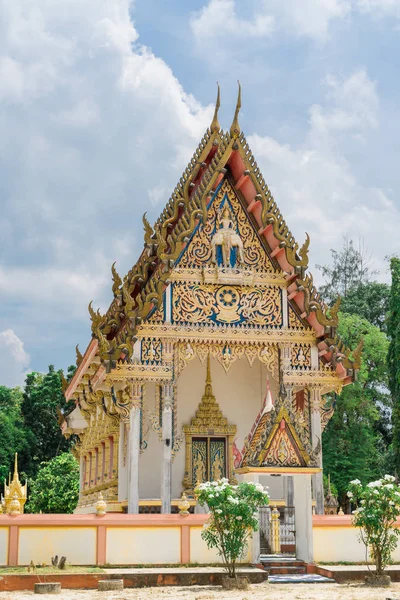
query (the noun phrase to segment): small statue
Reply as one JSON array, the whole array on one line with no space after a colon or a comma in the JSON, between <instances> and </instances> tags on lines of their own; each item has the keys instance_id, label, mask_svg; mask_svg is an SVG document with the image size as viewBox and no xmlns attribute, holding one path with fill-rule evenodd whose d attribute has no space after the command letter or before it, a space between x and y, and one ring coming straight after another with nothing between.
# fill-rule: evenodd
<instances>
[{"instance_id":1,"label":"small statue","mask_svg":"<svg viewBox=\"0 0 400 600\"><path fill-rule=\"evenodd\" d=\"M190 504L185 493L183 492L180 500L178 505L180 516L185 516L189 515Z\"/></svg>"},{"instance_id":2,"label":"small statue","mask_svg":"<svg viewBox=\"0 0 400 600\"><path fill-rule=\"evenodd\" d=\"M100 516L104 516L106 513L106 502L104 501L102 493L100 492L98 496L98 499L95 506L96 510L96 515L100 517Z\"/></svg>"}]
</instances>

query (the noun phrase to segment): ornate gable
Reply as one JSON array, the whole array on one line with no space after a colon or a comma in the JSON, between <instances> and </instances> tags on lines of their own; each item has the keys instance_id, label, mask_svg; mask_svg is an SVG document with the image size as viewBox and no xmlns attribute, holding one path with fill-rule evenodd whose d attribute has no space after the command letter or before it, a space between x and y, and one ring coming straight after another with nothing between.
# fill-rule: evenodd
<instances>
[{"instance_id":1,"label":"ornate gable","mask_svg":"<svg viewBox=\"0 0 400 600\"><path fill-rule=\"evenodd\" d=\"M228 133L221 130L218 121L219 95L214 117L160 217L152 228L144 216L145 247L137 262L122 280L113 266L113 301L105 316L89 306L94 342L89 345L81 364L66 391L66 398L72 398L91 365L99 359L109 373L121 362L130 364L138 337L148 337L149 351L144 358L150 362L154 354L153 331L158 325L172 329L175 320L188 328L206 324L211 327L227 327L232 338L237 340L237 347L221 349L226 365L231 364L247 335L241 328L248 323L263 336L269 335L269 343L291 343L290 329L304 342L317 344L320 360L330 368L331 379L324 388L351 383L359 366L361 346L352 355L336 335L338 304L329 311L315 289L311 275L307 274L309 241L308 235L301 247L294 239L260 171L239 125L238 118L241 101L239 94L234 120ZM290 360L297 361L298 369L311 368L307 348L300 346ZM287 383L296 385L298 376L286 370L284 374ZM289 313L283 313L283 291L289 302ZM326 373L319 369L318 378L326 381ZM162 367L165 378L173 368ZM142 367L141 372L154 371L154 367ZM165 362L167 356L162 347L161 363ZM173 332L171 339L179 340L179 332ZM276 332L282 333L278 340Z\"/></svg>"},{"instance_id":2,"label":"ornate gable","mask_svg":"<svg viewBox=\"0 0 400 600\"><path fill-rule=\"evenodd\" d=\"M258 422L253 433L246 441L243 455L242 466L253 466L299 467L314 466L316 453L311 451L309 432L301 428L297 422L297 429L294 424L295 418L291 405L285 407L285 402L278 401L278 405L275 411L271 411L264 413Z\"/></svg>"}]
</instances>

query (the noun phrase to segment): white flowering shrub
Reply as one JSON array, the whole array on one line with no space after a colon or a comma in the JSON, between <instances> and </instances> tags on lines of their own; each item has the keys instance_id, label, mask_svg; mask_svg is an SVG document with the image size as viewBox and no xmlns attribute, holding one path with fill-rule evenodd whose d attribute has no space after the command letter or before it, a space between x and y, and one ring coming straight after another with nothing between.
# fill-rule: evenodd
<instances>
[{"instance_id":1,"label":"white flowering shrub","mask_svg":"<svg viewBox=\"0 0 400 600\"><path fill-rule=\"evenodd\" d=\"M396 520L400 513L400 488L395 482L395 478L387 474L382 479L369 483L364 487L358 479L351 481L347 495L357 507L353 512L353 524L360 529L360 539L369 548L376 567L376 574L381 575L386 567L391 561L391 556L397 545L400 530L395 527Z\"/></svg>"},{"instance_id":2,"label":"white flowering shrub","mask_svg":"<svg viewBox=\"0 0 400 600\"><path fill-rule=\"evenodd\" d=\"M227 479L222 479L217 481L202 483L196 489L196 496L199 504L208 506L210 517L202 532L202 537L210 548L216 548L224 563L230 577L236 577L236 564L243 556L247 548L249 538L253 531L258 531L258 508L268 505L269 497L268 493L262 485L248 482L243 482L238 485L231 485Z\"/></svg>"}]
</instances>

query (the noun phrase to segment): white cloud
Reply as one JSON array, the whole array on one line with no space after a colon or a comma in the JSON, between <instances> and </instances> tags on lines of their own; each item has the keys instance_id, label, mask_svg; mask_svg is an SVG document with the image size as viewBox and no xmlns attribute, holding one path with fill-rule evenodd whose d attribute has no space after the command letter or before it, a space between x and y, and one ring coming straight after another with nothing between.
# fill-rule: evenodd
<instances>
[{"instance_id":1,"label":"white cloud","mask_svg":"<svg viewBox=\"0 0 400 600\"><path fill-rule=\"evenodd\" d=\"M237 14L235 0L211 0L201 10L192 17L191 22L191 28L197 40L203 39L205 41L209 38L228 36L235 36L235 38L249 37L260 37L269 36L274 28L274 16L267 14L263 14L263 11L254 11L254 17L245 19L239 18Z\"/></svg>"},{"instance_id":2,"label":"white cloud","mask_svg":"<svg viewBox=\"0 0 400 600\"><path fill-rule=\"evenodd\" d=\"M283 32L296 37L305 37L324 42L329 36L331 22L337 19L342 19L350 13L350 0L275 0L265 0L261 2L254 2L250 0L209 0L208 4L192 16L191 23L191 28L198 45L205 49L210 39L221 46L228 37L233 45L237 39L246 38L250 39L268 37L273 34L279 35ZM238 16L239 7L245 16Z\"/></svg>"},{"instance_id":3,"label":"white cloud","mask_svg":"<svg viewBox=\"0 0 400 600\"><path fill-rule=\"evenodd\" d=\"M141 214L148 209L150 220L157 216L153 203L169 200L163 190L172 191L177 180L176 165L183 169L212 117L213 105L205 108L184 90L168 65L140 43L129 13L130 0L44 0L40 2L0 0L0 100L3 106L0 121L0 174L2 201L0 232L3 247L1 279L4 286L1 293L6 300L10 316L3 310L0 320L0 328L21 327L28 348L46 343L44 335L36 335L49 320L65 330L62 346L80 341L83 346L88 339L70 340L69 318L86 313L87 302L94 297L95 306L104 305L109 299L111 283L110 266L115 259L121 275L131 267L142 246Z\"/></svg>"},{"instance_id":4,"label":"white cloud","mask_svg":"<svg viewBox=\"0 0 400 600\"><path fill-rule=\"evenodd\" d=\"M310 110L310 128L309 135L314 145L326 144L338 144L343 140L343 136L353 135L361 140L363 133L371 128L376 128L378 124L377 117L379 103L375 84L368 76L364 68L345 78L340 78L329 75L325 78L326 106L313 105Z\"/></svg>"},{"instance_id":5,"label":"white cloud","mask_svg":"<svg viewBox=\"0 0 400 600\"><path fill-rule=\"evenodd\" d=\"M309 129L302 144L298 147L280 143L268 137L249 136L249 143L287 221L299 243L304 239L304 230L309 233L312 241L310 255L312 261L322 264L329 259L329 248L341 247L343 236L347 235L355 239L361 237L378 260L383 261L384 256L400 250L397 232L400 226L400 211L394 202L384 190L373 187L360 180L345 157L346 146L351 142L362 143L369 130L377 125L378 117L378 100L374 84L368 77L365 71L361 70L342 80L330 77L327 96L324 105L313 105L310 110ZM379 246L375 247L376 233L380 231Z\"/></svg>"},{"instance_id":6,"label":"white cloud","mask_svg":"<svg viewBox=\"0 0 400 600\"><path fill-rule=\"evenodd\" d=\"M30 363L30 357L26 352L22 341L11 328L0 332L0 384L12 387L22 385Z\"/></svg>"},{"instance_id":7,"label":"white cloud","mask_svg":"<svg viewBox=\"0 0 400 600\"><path fill-rule=\"evenodd\" d=\"M368 14L374 17L379 17L377 18L394 16L395 17L400 18L400 4L398 0L355 0L355 7L362 13Z\"/></svg>"}]
</instances>

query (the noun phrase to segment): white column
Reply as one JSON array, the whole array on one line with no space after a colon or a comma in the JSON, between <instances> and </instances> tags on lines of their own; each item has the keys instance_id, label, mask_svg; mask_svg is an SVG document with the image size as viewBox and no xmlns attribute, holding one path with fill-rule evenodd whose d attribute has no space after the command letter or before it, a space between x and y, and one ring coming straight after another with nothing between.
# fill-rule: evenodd
<instances>
[{"instance_id":1,"label":"white column","mask_svg":"<svg viewBox=\"0 0 400 600\"><path fill-rule=\"evenodd\" d=\"M250 562L253 564L258 564L260 559L260 529L259 531L254 532L249 542L250 556ZM247 473L243 475L243 481L255 483L259 483L259 473ZM260 523L260 518L258 515L258 520Z\"/></svg>"},{"instance_id":2,"label":"white column","mask_svg":"<svg viewBox=\"0 0 400 600\"><path fill-rule=\"evenodd\" d=\"M142 399L142 385L136 383L132 385L131 399L132 403L130 414L129 450L128 485L128 514L139 514L139 467L140 445L140 430Z\"/></svg>"},{"instance_id":3,"label":"white column","mask_svg":"<svg viewBox=\"0 0 400 600\"><path fill-rule=\"evenodd\" d=\"M121 420L119 428L119 435L118 458L118 501L123 501L127 499L127 466L124 462L124 456L125 434L125 422ZM126 455L126 461L128 458ZM128 453L128 446L127 451Z\"/></svg>"},{"instance_id":4,"label":"white column","mask_svg":"<svg viewBox=\"0 0 400 600\"><path fill-rule=\"evenodd\" d=\"M162 506L161 509L162 514L167 514L171 513L171 468L172 446L172 428L173 406L173 386L169 384L163 386L162 391L163 412L162 413L162 432L163 454L161 493Z\"/></svg>"},{"instance_id":5,"label":"white column","mask_svg":"<svg viewBox=\"0 0 400 600\"><path fill-rule=\"evenodd\" d=\"M322 444L322 434L320 410L321 404L321 396L319 388L310 388L311 432L313 450L319 443ZM314 494L316 502L316 506L315 509L317 514L324 515L324 500L323 479L323 475L322 471L313 476L313 482ZM318 459L318 466L322 468L322 445L321 448Z\"/></svg>"},{"instance_id":6,"label":"white column","mask_svg":"<svg viewBox=\"0 0 400 600\"><path fill-rule=\"evenodd\" d=\"M313 561L313 542L312 519L312 506L311 483L311 476L307 474L297 474L293 476L294 484L295 516L296 540L296 557L308 563Z\"/></svg>"}]
</instances>

